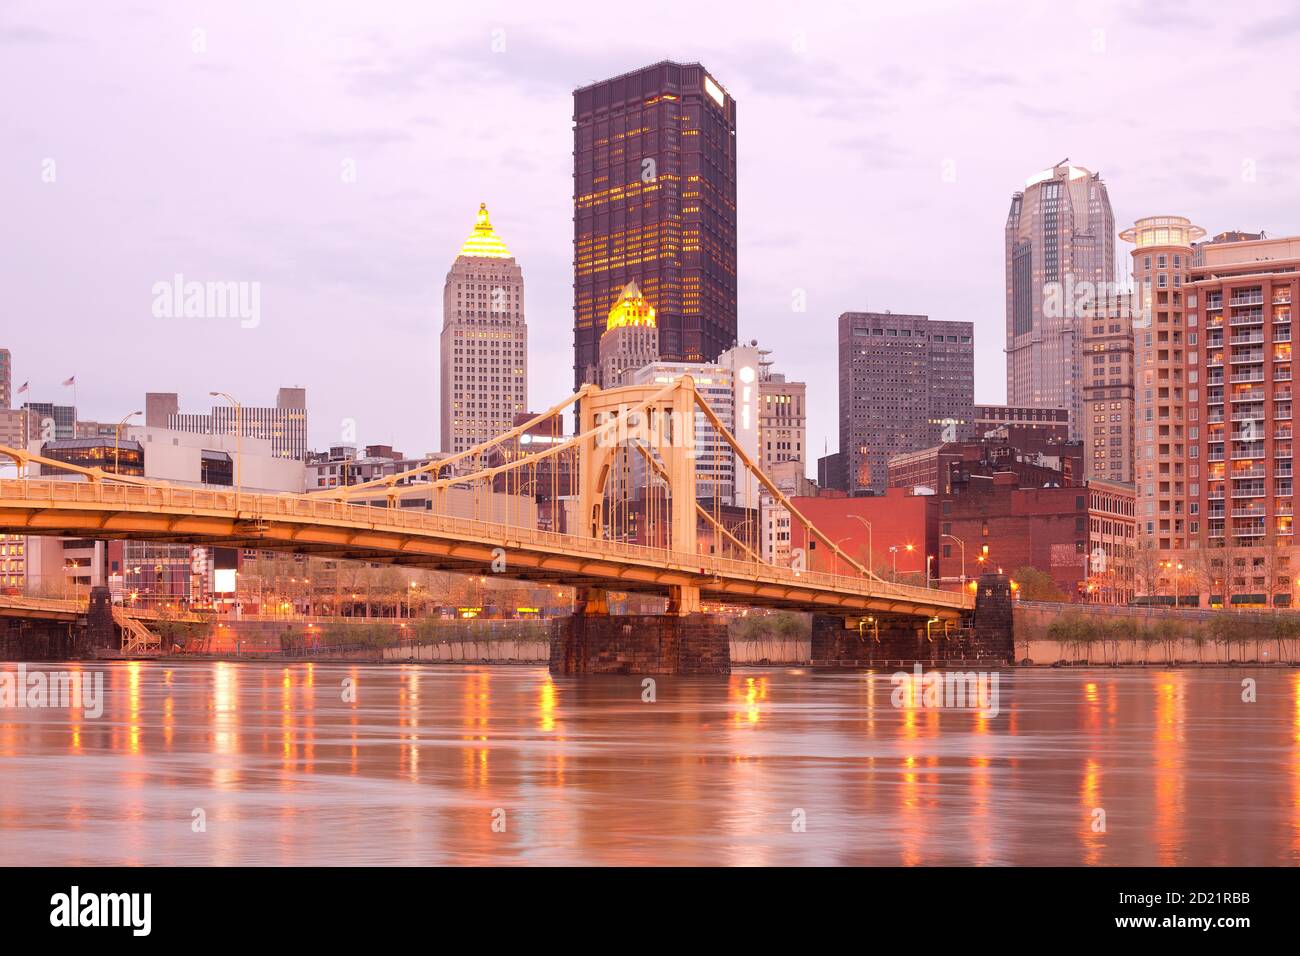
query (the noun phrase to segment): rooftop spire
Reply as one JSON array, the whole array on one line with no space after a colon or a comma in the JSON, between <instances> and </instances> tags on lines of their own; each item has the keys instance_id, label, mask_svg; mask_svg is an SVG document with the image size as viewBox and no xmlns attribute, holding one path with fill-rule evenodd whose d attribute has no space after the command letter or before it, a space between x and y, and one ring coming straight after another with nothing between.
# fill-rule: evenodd
<instances>
[{"instance_id":1,"label":"rooftop spire","mask_svg":"<svg viewBox=\"0 0 1300 956\"><path fill-rule=\"evenodd\" d=\"M460 256L480 258L511 258L511 254L505 244L495 232L490 222L488 211L485 203L481 203L472 233L462 245Z\"/></svg>"},{"instance_id":2,"label":"rooftop spire","mask_svg":"<svg viewBox=\"0 0 1300 956\"><path fill-rule=\"evenodd\" d=\"M642 295L635 281L630 281L624 287L620 298L609 313L606 332L618 327L635 326L646 326L652 328L656 326L655 310Z\"/></svg>"}]
</instances>

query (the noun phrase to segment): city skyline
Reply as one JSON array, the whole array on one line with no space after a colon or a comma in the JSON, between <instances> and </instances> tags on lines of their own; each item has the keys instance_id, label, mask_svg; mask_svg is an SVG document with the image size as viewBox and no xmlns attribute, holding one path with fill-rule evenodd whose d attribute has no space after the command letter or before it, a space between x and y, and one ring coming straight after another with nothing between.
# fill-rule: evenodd
<instances>
[{"instance_id":1,"label":"city skyline","mask_svg":"<svg viewBox=\"0 0 1300 956\"><path fill-rule=\"evenodd\" d=\"M1191 80L1181 45L1215 28L1204 4L1129 15L1115 7L1078 7L1060 41L1076 54L1068 68L1023 41L1048 15L1021 12L975 54L954 55L952 66L925 72L887 45L877 68L858 75L837 27L887 28L902 39L922 30L937 51L962 47L974 14L834 15L754 29L705 13L689 45L667 28L648 27L629 43L594 43L522 25L524 14L486 13L477 27L441 20L435 11L406 11L390 29L356 32L347 10L323 8L318 45L266 12L237 30L217 11L197 25L181 14L54 14L19 5L0 24L4 77L49 76L0 108L23 148L5 153L4 174L16 241L6 245L13 274L8 335L16 382L31 381L30 400L67 402L58 382L78 374L81 417L106 419L138 402L138 390L223 389L245 400L288 380L313 391L312 447L336 442L341 421L354 420L360 439L425 451L437 447L436 378L426 358L437 348L439 278L463 237L466 205L483 201L511 222L511 247L528 269L534 336L529 405L543 408L569 391L571 359L571 168L573 88L667 58L707 63L745 108L739 131L739 337L775 349L788 376L810 383L807 467L837 441L836 396L827 379L839 313L883 309L975 323L977 402L1002 401L1004 304L1001 236L1008 194L1062 155L1104 176L1119 223L1171 212L1192 216L1212 234L1233 228L1300 233L1295 211L1281 204L1296 192L1290 129L1272 123L1274 101L1295 105L1296 90L1247 97L1269 72L1252 54L1295 31L1276 5L1239 18L1221 52L1224 83L1199 95L1223 109L1240 156L1204 150L1194 126L1176 115L1135 116L1124 75L1142 65L1153 101ZM260 282L263 287L261 321L157 319L150 312L150 288L176 274L208 281ZM251 110L267 84L283 89L283 108ZM91 94L57 78L88 72L105 77ZM915 280L935 270L915 254L922 245L945 269L921 289ZM99 371L162 355L128 378ZM54 344L48 330L71 317L77 334ZM1084 87L1090 92L1086 111L1058 96ZM775 181L816 184L826 192L764 188ZM1015 48L1021 72L1001 67ZM1141 159L1158 146L1165 163Z\"/></svg>"}]
</instances>

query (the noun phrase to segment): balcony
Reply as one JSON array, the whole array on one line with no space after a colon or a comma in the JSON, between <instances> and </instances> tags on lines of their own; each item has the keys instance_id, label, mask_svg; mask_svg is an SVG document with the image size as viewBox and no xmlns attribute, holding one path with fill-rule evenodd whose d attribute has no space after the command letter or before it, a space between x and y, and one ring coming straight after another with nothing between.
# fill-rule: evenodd
<instances>
[{"instance_id":1,"label":"balcony","mask_svg":"<svg viewBox=\"0 0 1300 956\"><path fill-rule=\"evenodd\" d=\"M1238 507L1233 507L1232 512L1233 518L1246 517L1258 517L1263 518L1266 514L1266 508L1261 504Z\"/></svg>"},{"instance_id":2,"label":"balcony","mask_svg":"<svg viewBox=\"0 0 1300 956\"><path fill-rule=\"evenodd\" d=\"M1263 323L1263 309L1246 309L1239 312L1235 312L1231 315L1230 322L1230 326L1259 325Z\"/></svg>"},{"instance_id":3,"label":"balcony","mask_svg":"<svg viewBox=\"0 0 1300 956\"><path fill-rule=\"evenodd\" d=\"M1262 304L1264 300L1262 290L1257 290L1248 292L1239 292L1233 295L1229 303L1232 307L1255 305Z\"/></svg>"},{"instance_id":4,"label":"balcony","mask_svg":"<svg viewBox=\"0 0 1300 956\"><path fill-rule=\"evenodd\" d=\"M1263 331L1256 331L1238 334L1231 337L1230 344L1235 345L1241 345L1259 343L1264 341Z\"/></svg>"},{"instance_id":5,"label":"balcony","mask_svg":"<svg viewBox=\"0 0 1300 956\"><path fill-rule=\"evenodd\" d=\"M1288 304L1292 301L1290 287L1275 289L1272 301L1274 305Z\"/></svg>"},{"instance_id":6,"label":"balcony","mask_svg":"<svg viewBox=\"0 0 1300 956\"><path fill-rule=\"evenodd\" d=\"M1236 365L1249 363L1254 364L1259 364L1265 362L1265 353L1261 348L1260 350L1238 351L1234 350L1230 359L1230 363Z\"/></svg>"},{"instance_id":7,"label":"balcony","mask_svg":"<svg viewBox=\"0 0 1300 956\"><path fill-rule=\"evenodd\" d=\"M1259 382L1263 382L1265 379L1263 371L1240 372L1235 374L1230 378L1230 384L1239 384ZM1262 391L1260 396L1262 399Z\"/></svg>"},{"instance_id":8,"label":"balcony","mask_svg":"<svg viewBox=\"0 0 1300 956\"><path fill-rule=\"evenodd\" d=\"M1265 487L1263 482L1252 482L1248 484L1235 485L1232 492L1232 498L1260 498L1265 496Z\"/></svg>"}]
</instances>

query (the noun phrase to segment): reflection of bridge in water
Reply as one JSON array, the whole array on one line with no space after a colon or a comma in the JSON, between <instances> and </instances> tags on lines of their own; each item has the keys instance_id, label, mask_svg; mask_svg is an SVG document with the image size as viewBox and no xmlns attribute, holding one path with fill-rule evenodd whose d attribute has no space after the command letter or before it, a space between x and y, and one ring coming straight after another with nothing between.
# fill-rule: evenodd
<instances>
[{"instance_id":1,"label":"reflection of bridge in water","mask_svg":"<svg viewBox=\"0 0 1300 956\"><path fill-rule=\"evenodd\" d=\"M689 375L667 384L602 390L590 385L545 413L473 449L374 481L304 494L264 494L177 485L50 461L17 449L0 447L24 471L34 464L64 473L56 477L0 479L0 532L271 550L405 567L496 574L523 581L561 581L578 589L578 619L557 669L580 671L607 651L611 670L628 664L652 668L669 656L668 669L693 670L694 644L718 644L718 624L698 619L702 600L829 614L855 635L900 629L932 643L936 627L946 632L974 607L971 594L886 582L851 558L813 525L757 466L697 392ZM761 556L757 519L729 523L715 486L713 499L696 499L696 431L701 425L722 437L734 457L734 485L767 496L848 574L777 565ZM668 614L601 623L608 589L661 594L668 598ZM577 401L580 433L533 452L520 437ZM569 503L564 532L537 528L535 500L547 490ZM414 494L427 498L426 508L401 507ZM697 669L718 670L716 655Z\"/></svg>"}]
</instances>

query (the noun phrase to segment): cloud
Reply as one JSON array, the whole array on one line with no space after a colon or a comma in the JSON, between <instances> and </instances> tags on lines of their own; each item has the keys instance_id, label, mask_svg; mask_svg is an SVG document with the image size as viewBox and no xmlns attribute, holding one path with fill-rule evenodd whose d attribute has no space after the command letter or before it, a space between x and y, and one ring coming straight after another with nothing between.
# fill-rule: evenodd
<instances>
[{"instance_id":1,"label":"cloud","mask_svg":"<svg viewBox=\"0 0 1300 956\"><path fill-rule=\"evenodd\" d=\"M23 25L14 26L0 26L0 44L9 45L40 45L69 41L71 37L35 27Z\"/></svg>"},{"instance_id":2,"label":"cloud","mask_svg":"<svg viewBox=\"0 0 1300 956\"><path fill-rule=\"evenodd\" d=\"M1240 40L1245 43L1253 43L1283 39L1300 33L1300 20L1292 13L1287 15L1265 18L1245 27L1240 34Z\"/></svg>"}]
</instances>

